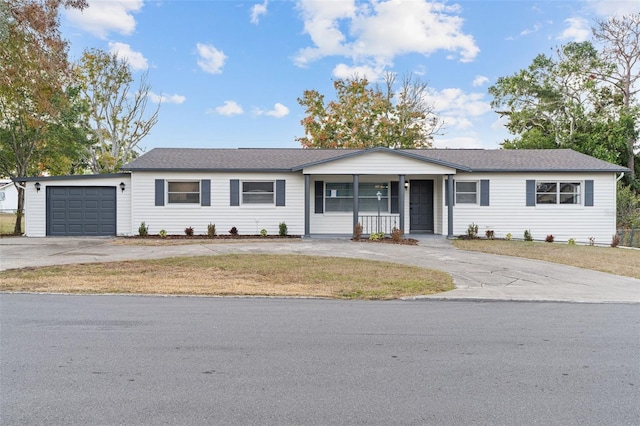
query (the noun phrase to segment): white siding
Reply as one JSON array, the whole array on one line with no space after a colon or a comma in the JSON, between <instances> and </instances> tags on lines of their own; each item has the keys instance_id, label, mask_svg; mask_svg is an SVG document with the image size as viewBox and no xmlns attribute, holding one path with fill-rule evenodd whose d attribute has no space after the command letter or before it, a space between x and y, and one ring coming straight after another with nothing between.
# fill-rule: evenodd
<instances>
[{"instance_id":1,"label":"white siding","mask_svg":"<svg viewBox=\"0 0 640 426\"><path fill-rule=\"evenodd\" d=\"M25 186L25 235L31 237L42 237L46 236L46 191L47 186L101 186L116 187L116 215L117 219L116 226L116 231L117 235L131 235L131 188L130 177L126 176L120 176L118 177L94 178L89 179L85 178L71 179L66 178L57 180L53 179L49 179L40 181L41 187L39 193L35 188L35 182L28 182ZM125 191L120 191L119 184L122 182L126 184Z\"/></svg>"},{"instance_id":2,"label":"white siding","mask_svg":"<svg viewBox=\"0 0 640 426\"><path fill-rule=\"evenodd\" d=\"M132 179L133 199L131 227L135 235L142 221L149 225L149 234L156 234L163 229L169 234L183 235L186 227L194 227L194 234L206 234L208 223L216 224L217 234L226 235L232 227L236 227L240 235L258 235L262 229L266 229L269 235L278 235L280 222L285 222L291 235L304 235L304 176L299 173L246 173L241 175L237 173L175 172L134 172ZM174 180L211 180L211 206L191 205L167 205L165 196L165 206L155 206L155 179ZM230 206L230 182L234 179L249 181L273 181L286 180L286 195L285 206L268 205L270 206L248 205Z\"/></svg>"},{"instance_id":3,"label":"white siding","mask_svg":"<svg viewBox=\"0 0 640 426\"><path fill-rule=\"evenodd\" d=\"M455 174L457 170L427 162L405 157L399 154L379 152L372 152L309 167L304 169L304 174L323 175L351 175L356 174L363 175L406 174L419 174L423 175L428 174Z\"/></svg>"},{"instance_id":4,"label":"white siding","mask_svg":"<svg viewBox=\"0 0 640 426\"><path fill-rule=\"evenodd\" d=\"M532 173L473 174L461 173L456 176L456 180L471 180L490 179L490 206L456 204L454 208L454 235L465 234L469 224L474 223L479 226L479 236L484 236L486 230L494 230L496 237L503 238L509 232L514 238L523 239L524 230L530 230L534 240L544 240L548 234L553 235L556 241L567 241L570 237L581 243L588 243L590 237L594 237L597 244L609 244L615 231L616 221L615 212L616 206L615 173L594 173L590 174L568 173ZM575 181L582 182L582 205L548 205L526 206L526 183L528 179L551 181ZM594 180L594 207L584 207L584 180ZM445 219L444 233L446 234L446 207L442 204L442 209Z\"/></svg>"},{"instance_id":5,"label":"white siding","mask_svg":"<svg viewBox=\"0 0 640 426\"><path fill-rule=\"evenodd\" d=\"M17 210L18 202L18 195L17 190L12 181L0 187L0 213L13 213Z\"/></svg>"}]
</instances>

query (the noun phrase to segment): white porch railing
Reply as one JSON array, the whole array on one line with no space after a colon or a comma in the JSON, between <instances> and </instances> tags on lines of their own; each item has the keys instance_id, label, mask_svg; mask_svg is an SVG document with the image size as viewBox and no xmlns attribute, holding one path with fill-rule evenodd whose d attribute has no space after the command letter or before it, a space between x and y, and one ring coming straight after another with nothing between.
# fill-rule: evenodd
<instances>
[{"instance_id":1,"label":"white porch railing","mask_svg":"<svg viewBox=\"0 0 640 426\"><path fill-rule=\"evenodd\" d=\"M398 215L381 214L380 216L376 215L358 215L358 221L363 227L362 233L365 234L378 233L391 234L394 227L399 227L398 223L399 219Z\"/></svg>"}]
</instances>

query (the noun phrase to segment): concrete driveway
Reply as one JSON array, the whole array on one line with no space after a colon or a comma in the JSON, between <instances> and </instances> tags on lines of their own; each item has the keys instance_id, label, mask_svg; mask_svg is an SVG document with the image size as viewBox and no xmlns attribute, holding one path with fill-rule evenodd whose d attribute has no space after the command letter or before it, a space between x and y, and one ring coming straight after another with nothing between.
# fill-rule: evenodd
<instances>
[{"instance_id":1,"label":"concrete driveway","mask_svg":"<svg viewBox=\"0 0 640 426\"><path fill-rule=\"evenodd\" d=\"M445 238L438 236L421 237L419 246L403 246L387 244L355 243L347 239L261 240L205 240L192 244L165 246L122 245L116 238L30 238L20 237L0 239L0 270L37 266L94 262L109 262L134 259L160 258L174 256L213 255L232 253L260 253L301 254L361 258L394 262L436 269L450 273L453 277L456 290L432 296L424 296L425 299L458 299L585 302L598 303L640 303L640 280L541 261L458 250Z\"/></svg>"}]
</instances>

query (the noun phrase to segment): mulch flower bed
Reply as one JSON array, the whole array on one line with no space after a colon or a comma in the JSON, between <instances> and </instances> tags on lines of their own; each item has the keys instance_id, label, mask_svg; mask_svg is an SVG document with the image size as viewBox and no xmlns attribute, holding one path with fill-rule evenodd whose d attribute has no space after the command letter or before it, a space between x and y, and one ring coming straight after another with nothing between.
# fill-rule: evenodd
<instances>
[{"instance_id":1,"label":"mulch flower bed","mask_svg":"<svg viewBox=\"0 0 640 426\"><path fill-rule=\"evenodd\" d=\"M186 239L190 240L195 239L210 240L214 240L218 239L227 240L231 239L235 240L248 239L300 239L300 235L289 235L285 236L275 235L269 235L265 236L259 235L217 235L214 237L210 237L207 235L194 235L190 236L184 235L166 235L165 237L161 237L157 235L137 236L127 236L122 238L133 239L156 239L179 240Z\"/></svg>"},{"instance_id":2,"label":"mulch flower bed","mask_svg":"<svg viewBox=\"0 0 640 426\"><path fill-rule=\"evenodd\" d=\"M410 238L404 238L398 241L394 241L391 237L387 237L377 240L373 240L366 238L362 238L358 239L352 238L352 241L357 242L380 243L394 244L403 245L418 245L418 240Z\"/></svg>"}]
</instances>

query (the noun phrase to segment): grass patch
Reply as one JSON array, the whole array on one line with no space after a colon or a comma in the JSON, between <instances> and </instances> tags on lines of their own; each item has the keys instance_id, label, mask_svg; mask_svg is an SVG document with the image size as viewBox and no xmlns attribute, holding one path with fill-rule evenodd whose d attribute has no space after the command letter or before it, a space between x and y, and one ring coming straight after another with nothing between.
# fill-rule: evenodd
<instances>
[{"instance_id":1,"label":"grass patch","mask_svg":"<svg viewBox=\"0 0 640 426\"><path fill-rule=\"evenodd\" d=\"M631 277L640 279L640 251L627 249L606 247L574 245L555 243L493 240L454 240L453 245L459 249L534 259L563 264L593 270Z\"/></svg>"},{"instance_id":2,"label":"grass patch","mask_svg":"<svg viewBox=\"0 0 640 426\"><path fill-rule=\"evenodd\" d=\"M16 215L13 213L0 213L0 235L12 235L14 231L16 220ZM22 219L21 229L24 231L24 216Z\"/></svg>"},{"instance_id":3,"label":"grass patch","mask_svg":"<svg viewBox=\"0 0 640 426\"><path fill-rule=\"evenodd\" d=\"M73 265L12 270L0 272L0 291L83 293L119 293L142 294L281 296L304 296L346 299L392 299L437 293L453 289L452 277L443 272L399 264L346 258L293 255L273 255L234 254L218 256L179 257L165 259Z\"/></svg>"}]
</instances>

